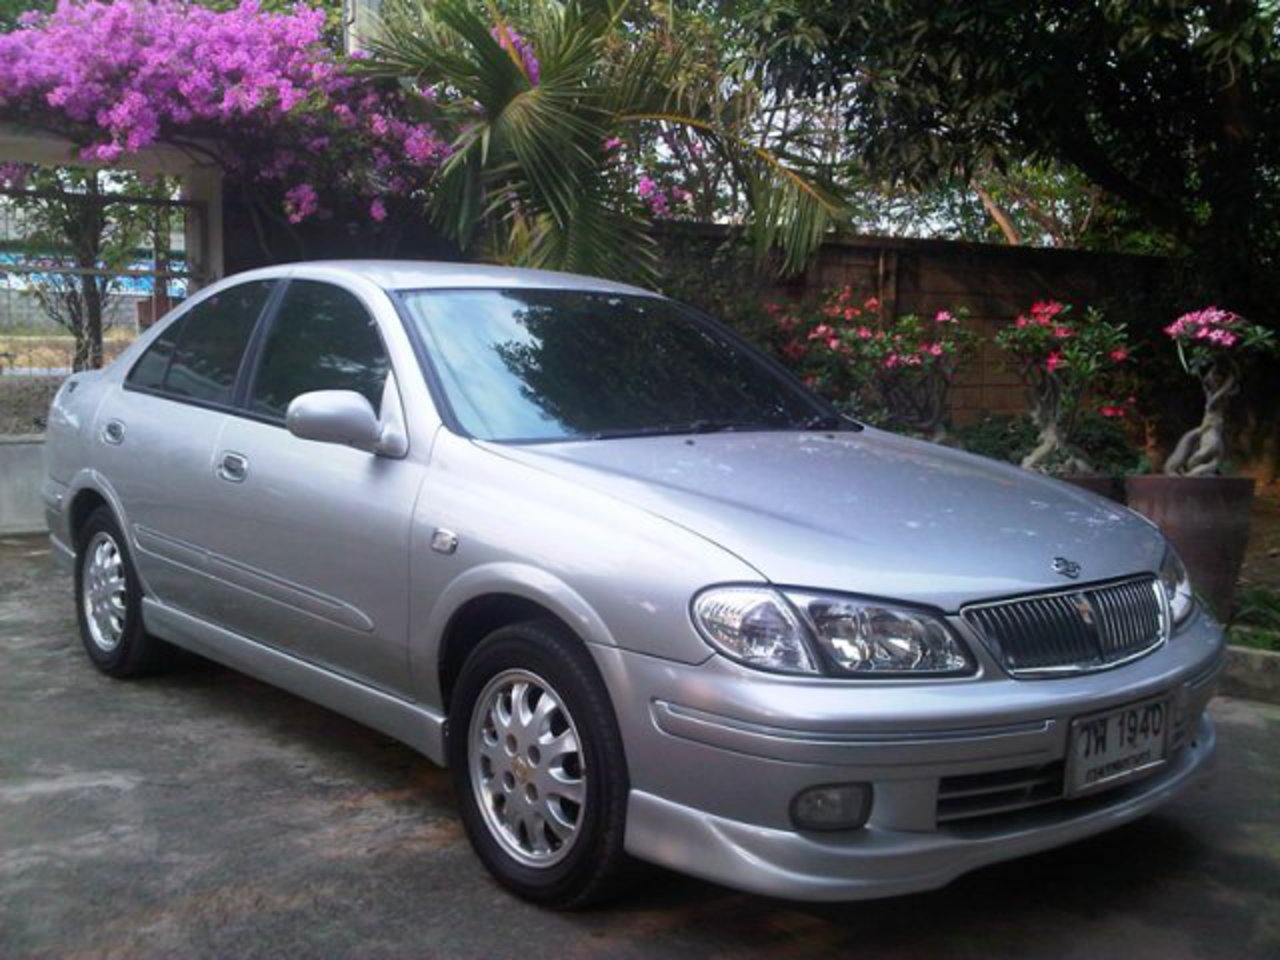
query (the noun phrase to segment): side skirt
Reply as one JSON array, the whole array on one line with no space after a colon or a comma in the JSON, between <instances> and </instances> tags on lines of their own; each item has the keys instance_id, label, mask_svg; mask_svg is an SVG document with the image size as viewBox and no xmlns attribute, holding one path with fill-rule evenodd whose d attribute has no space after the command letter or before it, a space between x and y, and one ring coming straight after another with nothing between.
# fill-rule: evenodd
<instances>
[{"instance_id":1,"label":"side skirt","mask_svg":"<svg viewBox=\"0 0 1280 960\"><path fill-rule=\"evenodd\" d=\"M208 623L150 598L143 597L143 622L147 631L167 641L328 708L405 743L439 765L445 765L444 732L445 717L421 706L400 699Z\"/></svg>"}]
</instances>

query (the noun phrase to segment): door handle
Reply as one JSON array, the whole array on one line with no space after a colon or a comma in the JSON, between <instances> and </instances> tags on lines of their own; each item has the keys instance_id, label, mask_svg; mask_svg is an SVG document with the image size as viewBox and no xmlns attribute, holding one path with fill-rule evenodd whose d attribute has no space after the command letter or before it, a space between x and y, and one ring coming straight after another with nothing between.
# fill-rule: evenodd
<instances>
[{"instance_id":1,"label":"door handle","mask_svg":"<svg viewBox=\"0 0 1280 960\"><path fill-rule=\"evenodd\" d=\"M125 435L125 424L121 421L117 419L111 419L102 427L102 439L107 443L113 445L118 445L123 442Z\"/></svg>"},{"instance_id":2,"label":"door handle","mask_svg":"<svg viewBox=\"0 0 1280 960\"><path fill-rule=\"evenodd\" d=\"M240 454L232 452L224 452L217 467L217 474L220 478L229 482L238 483L243 482L247 475L248 469L248 459Z\"/></svg>"}]
</instances>

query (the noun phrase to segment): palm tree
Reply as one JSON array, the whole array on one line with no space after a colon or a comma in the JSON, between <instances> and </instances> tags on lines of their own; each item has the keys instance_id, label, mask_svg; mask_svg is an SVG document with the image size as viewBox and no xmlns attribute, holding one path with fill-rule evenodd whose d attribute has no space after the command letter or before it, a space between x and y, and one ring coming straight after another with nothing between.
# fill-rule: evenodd
<instances>
[{"instance_id":1,"label":"palm tree","mask_svg":"<svg viewBox=\"0 0 1280 960\"><path fill-rule=\"evenodd\" d=\"M784 272L802 267L844 208L834 192L796 162L763 148L750 134L759 94L739 81L731 83L704 67L673 29L639 28L624 21L626 0L524 0L520 24L534 40L530 46L491 3L485 8L469 0L395 0L384 7L379 32L369 42L367 69L431 94L438 118L455 132L452 157L442 166L431 209L436 223L464 247L480 246L489 257L506 262L608 276L650 277L657 261L645 209L631 189L629 172L609 149L611 138L638 137L660 125L681 128L722 161L747 199L748 223L758 251L780 250Z\"/></svg>"}]
</instances>

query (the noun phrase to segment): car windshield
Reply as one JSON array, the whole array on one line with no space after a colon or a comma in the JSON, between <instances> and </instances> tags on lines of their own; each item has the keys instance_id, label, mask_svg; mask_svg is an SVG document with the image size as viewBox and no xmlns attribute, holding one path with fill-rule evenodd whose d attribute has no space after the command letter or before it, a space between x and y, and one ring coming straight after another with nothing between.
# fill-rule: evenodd
<instances>
[{"instance_id":1,"label":"car windshield","mask_svg":"<svg viewBox=\"0 0 1280 960\"><path fill-rule=\"evenodd\" d=\"M830 429L853 426L821 401L693 311L658 297L553 289L465 290L404 291L401 298L425 345L450 408L462 429L476 438L499 441L545 441L746 430Z\"/></svg>"}]
</instances>

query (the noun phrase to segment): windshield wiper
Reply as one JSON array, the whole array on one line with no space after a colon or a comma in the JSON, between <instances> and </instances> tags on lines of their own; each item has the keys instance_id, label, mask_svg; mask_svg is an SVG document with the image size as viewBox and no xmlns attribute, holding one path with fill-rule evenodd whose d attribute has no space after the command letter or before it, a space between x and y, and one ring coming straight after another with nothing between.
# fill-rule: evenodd
<instances>
[{"instance_id":1,"label":"windshield wiper","mask_svg":"<svg viewBox=\"0 0 1280 960\"><path fill-rule=\"evenodd\" d=\"M793 428L804 430L840 430L844 429L858 431L863 429L862 424L838 414L816 414L795 424Z\"/></svg>"},{"instance_id":2,"label":"windshield wiper","mask_svg":"<svg viewBox=\"0 0 1280 960\"><path fill-rule=\"evenodd\" d=\"M572 439L598 440L705 434L727 432L813 430L862 430L861 424L837 414L817 414L792 423L766 423L758 421L705 418L678 423L594 431L582 434Z\"/></svg>"},{"instance_id":3,"label":"windshield wiper","mask_svg":"<svg viewBox=\"0 0 1280 960\"><path fill-rule=\"evenodd\" d=\"M613 439L654 436L663 436L756 430L770 430L778 427L753 421L739 421L724 419L698 419L681 423L597 431L581 435L585 439Z\"/></svg>"}]
</instances>

